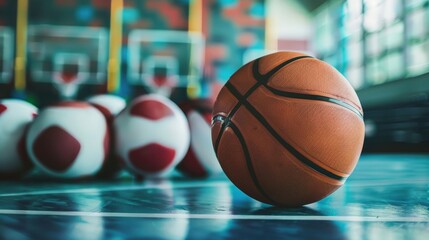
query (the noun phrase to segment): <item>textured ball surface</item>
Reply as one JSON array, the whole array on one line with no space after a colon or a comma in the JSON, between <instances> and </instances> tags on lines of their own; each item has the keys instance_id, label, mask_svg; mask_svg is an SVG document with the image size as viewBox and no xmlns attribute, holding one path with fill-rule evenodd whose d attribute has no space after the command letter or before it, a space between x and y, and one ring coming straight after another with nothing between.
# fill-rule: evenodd
<instances>
[{"instance_id":1,"label":"textured ball surface","mask_svg":"<svg viewBox=\"0 0 429 240\"><path fill-rule=\"evenodd\" d=\"M108 156L101 169L98 174L99 177L106 178L111 178L117 176L123 168L122 163L115 155L115 138L113 128L113 123L114 119L126 106L126 101L122 98L118 96L106 94L92 96L86 100L101 112L104 116L107 122L109 131L110 138L109 145L109 151Z\"/></svg>"},{"instance_id":2,"label":"textured ball surface","mask_svg":"<svg viewBox=\"0 0 429 240\"><path fill-rule=\"evenodd\" d=\"M113 121L114 117L122 111L126 106L126 101L122 98L118 96L106 94L102 94L100 95L96 95L91 97L87 99L87 103L88 102L98 109L105 117L109 123Z\"/></svg>"},{"instance_id":3,"label":"textured ball surface","mask_svg":"<svg viewBox=\"0 0 429 240\"><path fill-rule=\"evenodd\" d=\"M139 97L132 101L125 110L118 115L114 122L114 127L116 142L116 153L133 173L150 177L159 177L168 175L183 158L189 146L190 139L190 135L186 117L177 105L167 98L159 95L152 94Z\"/></svg>"},{"instance_id":4,"label":"textured ball surface","mask_svg":"<svg viewBox=\"0 0 429 240\"><path fill-rule=\"evenodd\" d=\"M14 99L4 99L0 101L0 174L0 178L16 178L26 173L31 168L32 164L25 149L25 133L28 126L37 114L38 110L35 106L25 101Z\"/></svg>"},{"instance_id":5,"label":"textured ball surface","mask_svg":"<svg viewBox=\"0 0 429 240\"><path fill-rule=\"evenodd\" d=\"M357 95L346 79L337 71L329 65L321 61L298 53L286 52L278 52L255 60L245 65L232 75L219 94L215 103L212 128L212 141L220 163L225 173L235 185L248 195L260 201L274 205L291 207L308 204L324 198L341 186L354 169L362 150L364 134L363 112Z\"/></svg>"},{"instance_id":6,"label":"textured ball surface","mask_svg":"<svg viewBox=\"0 0 429 240\"><path fill-rule=\"evenodd\" d=\"M211 135L211 130L210 126L212 117L213 103L207 99L197 99L193 100L189 100L180 104L180 107L184 112L188 120L189 128L190 128L191 140L190 146L184 158L177 167L179 171L189 176L196 177L207 177L211 175L215 175L221 173L222 171L213 148L210 135Z\"/></svg>"},{"instance_id":7,"label":"textured ball surface","mask_svg":"<svg viewBox=\"0 0 429 240\"><path fill-rule=\"evenodd\" d=\"M62 102L55 105L43 109L28 130L26 145L29 155L34 164L47 174L55 177L70 178L78 178L92 176L99 172L105 160L108 151L109 133L105 118L99 111L87 103L79 102Z\"/></svg>"}]
</instances>

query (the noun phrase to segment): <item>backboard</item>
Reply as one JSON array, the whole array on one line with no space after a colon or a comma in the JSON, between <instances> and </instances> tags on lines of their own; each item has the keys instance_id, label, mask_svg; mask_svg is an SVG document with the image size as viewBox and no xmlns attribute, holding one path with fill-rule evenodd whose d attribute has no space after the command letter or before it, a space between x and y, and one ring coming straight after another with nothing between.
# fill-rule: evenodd
<instances>
[{"instance_id":1,"label":"backboard","mask_svg":"<svg viewBox=\"0 0 429 240\"><path fill-rule=\"evenodd\" d=\"M168 96L173 88L178 87L186 87L192 84L198 84L202 79L204 55L204 40L202 34L184 31L162 30L132 30L129 35L128 40L128 78L131 85L142 85L149 88L152 91Z\"/></svg>"},{"instance_id":2,"label":"backboard","mask_svg":"<svg viewBox=\"0 0 429 240\"><path fill-rule=\"evenodd\" d=\"M11 81L12 77L13 66L14 48L14 35L12 29L11 29L7 27L0 27L0 83L7 83Z\"/></svg>"},{"instance_id":3,"label":"backboard","mask_svg":"<svg viewBox=\"0 0 429 240\"><path fill-rule=\"evenodd\" d=\"M51 83L59 90L62 97L67 99L75 97L79 84L91 84L100 85L104 84L107 80L108 44L108 33L106 29L93 27L59 26L49 25L34 25L28 27L28 60L30 68L30 80L34 82Z\"/></svg>"}]
</instances>

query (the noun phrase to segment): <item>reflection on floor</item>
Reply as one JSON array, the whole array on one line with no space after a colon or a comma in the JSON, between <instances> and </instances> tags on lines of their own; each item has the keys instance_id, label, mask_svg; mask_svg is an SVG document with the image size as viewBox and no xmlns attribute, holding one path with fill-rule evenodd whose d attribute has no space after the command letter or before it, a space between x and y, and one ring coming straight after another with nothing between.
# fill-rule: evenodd
<instances>
[{"instance_id":1,"label":"reflection on floor","mask_svg":"<svg viewBox=\"0 0 429 240\"><path fill-rule=\"evenodd\" d=\"M251 199L239 191L223 176L206 180L193 180L181 178L154 182L135 182L128 180L120 180L111 182L51 183L44 181L8 182L0 182L0 239L202 239L379 239L429 239L429 155L364 155L352 176L343 187L327 198L317 203L295 209L282 209L263 204Z\"/></svg>"}]
</instances>

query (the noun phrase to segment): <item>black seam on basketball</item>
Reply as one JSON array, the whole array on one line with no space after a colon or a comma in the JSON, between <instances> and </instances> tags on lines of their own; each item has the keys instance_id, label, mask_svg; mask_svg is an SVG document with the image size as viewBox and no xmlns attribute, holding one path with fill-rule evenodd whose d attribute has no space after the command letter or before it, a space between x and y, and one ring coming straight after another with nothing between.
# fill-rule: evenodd
<instances>
[{"instance_id":1,"label":"black seam on basketball","mask_svg":"<svg viewBox=\"0 0 429 240\"><path fill-rule=\"evenodd\" d=\"M244 99L246 99L260 86L269 80L269 78L273 75L279 70L289 64L300 59L307 58L313 58L309 56L299 56L290 59L280 64L274 68L272 69L267 73L263 75L260 74L256 68L257 75L265 79L263 81L259 81L259 79L255 77L257 81L257 83L252 86L243 96ZM234 107L231 111L228 116L228 118L232 118L236 112L240 107L242 103L239 101ZM254 68L255 64L259 65L259 62L260 58L254 61L253 68ZM232 85L230 81L228 81L225 85L225 86ZM255 73L255 69L251 69L254 75Z\"/></svg>"},{"instance_id":2,"label":"black seam on basketball","mask_svg":"<svg viewBox=\"0 0 429 240\"><path fill-rule=\"evenodd\" d=\"M309 56L299 56L290 59L278 65L267 73L263 75L260 74L258 69L256 69L256 73L260 76L264 78L267 78L262 81L260 81L256 76L255 78L257 82L243 95L244 99L246 99L260 86L266 81L273 75L282 68L291 63L297 60L304 58L313 58ZM220 140L222 137L223 133L228 126L230 120L235 114L238 110L242 104L240 100L229 113L227 117L224 118L219 134L216 140L214 148L215 150L216 156L219 145ZM260 57L256 59L253 65L253 67L256 63L259 67L259 61ZM231 81L227 81L229 82L226 82L225 86L231 85ZM218 115L214 116L213 115L212 122L216 121L215 120L215 117L220 116ZM253 69L253 73L255 76L255 69Z\"/></svg>"},{"instance_id":3,"label":"black seam on basketball","mask_svg":"<svg viewBox=\"0 0 429 240\"><path fill-rule=\"evenodd\" d=\"M290 64L291 63L304 58L313 58L310 56L299 56L290 59L278 65L272 69L267 73L263 75L259 73L259 62L261 58L255 60L252 66L252 72L254 77L257 81L257 83L251 87L248 91L244 96L246 98L250 96L259 86L265 83L278 71L282 68Z\"/></svg>"},{"instance_id":4,"label":"black seam on basketball","mask_svg":"<svg viewBox=\"0 0 429 240\"><path fill-rule=\"evenodd\" d=\"M265 81L267 81L277 72L285 66L300 59L305 58L314 58L310 56L299 56L290 59L278 65L277 66L266 73L265 74L261 74L259 71L259 60L260 62L261 58L256 59L252 67L252 72L254 77L258 79L257 77L262 78L264 78Z\"/></svg>"},{"instance_id":5,"label":"black seam on basketball","mask_svg":"<svg viewBox=\"0 0 429 240\"><path fill-rule=\"evenodd\" d=\"M236 89L231 85L226 85L230 91L249 111L268 131L276 140L301 162L307 166L311 168L317 172L327 177L340 181L343 181L347 178L335 174L321 167L303 155L285 140L275 131L264 117L245 99L240 94L237 89Z\"/></svg>"},{"instance_id":6,"label":"black seam on basketball","mask_svg":"<svg viewBox=\"0 0 429 240\"><path fill-rule=\"evenodd\" d=\"M248 147L242 134L238 127L233 123L231 121L229 125L230 127L237 137L242 147L245 157L245 159L248 171L254 184L262 195L273 204L276 205L281 205L281 204L272 199L263 189L259 182L258 178L257 178L255 170L253 166Z\"/></svg>"},{"instance_id":7,"label":"black seam on basketball","mask_svg":"<svg viewBox=\"0 0 429 240\"><path fill-rule=\"evenodd\" d=\"M255 79L261 84L273 93L280 96L291 98L303 99L310 100L323 101L336 104L345 108L353 112L357 115L363 120L363 115L357 108L352 105L338 99L324 96L320 95L315 95L298 93L292 92L282 91L269 86L267 83L270 77L276 73L274 72L269 72L263 75L259 73L259 59L256 59L252 67L252 72Z\"/></svg>"},{"instance_id":8,"label":"black seam on basketball","mask_svg":"<svg viewBox=\"0 0 429 240\"><path fill-rule=\"evenodd\" d=\"M353 106L347 103L335 98L332 98L320 95L316 95L299 93L294 92L282 91L269 86L267 84L263 84L266 88L274 94L280 96L289 98L302 99L308 100L319 101L327 102L335 104L345 108L351 111L356 114L359 118L363 119L363 114L357 109Z\"/></svg>"}]
</instances>

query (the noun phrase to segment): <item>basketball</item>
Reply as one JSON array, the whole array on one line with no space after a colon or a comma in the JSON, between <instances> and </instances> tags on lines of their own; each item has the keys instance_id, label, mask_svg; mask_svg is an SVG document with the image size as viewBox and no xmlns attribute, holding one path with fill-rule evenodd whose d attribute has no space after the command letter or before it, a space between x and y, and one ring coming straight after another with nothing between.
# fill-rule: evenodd
<instances>
[{"instance_id":1,"label":"basketball","mask_svg":"<svg viewBox=\"0 0 429 240\"><path fill-rule=\"evenodd\" d=\"M99 172L103 165L107 156L109 141L109 133L106 121L102 113L88 103L75 101L66 101L44 108L33 122L29 128L26 140L26 148L31 159L37 168L46 174L55 177L73 179L93 176Z\"/></svg>"},{"instance_id":2,"label":"basketball","mask_svg":"<svg viewBox=\"0 0 429 240\"><path fill-rule=\"evenodd\" d=\"M115 141L116 155L132 173L150 178L154 178L167 177L184 157L189 147L190 141L190 136L188 124L185 115L176 104L167 98L157 94L150 94L140 96L133 100L115 119L113 125L114 129Z\"/></svg>"},{"instance_id":3,"label":"basketball","mask_svg":"<svg viewBox=\"0 0 429 240\"><path fill-rule=\"evenodd\" d=\"M0 239L269 239L406 239L429 240L429 0L97 0L0 0ZM8 103L12 98L33 104L25 109Z\"/></svg>"},{"instance_id":4,"label":"basketball","mask_svg":"<svg viewBox=\"0 0 429 240\"><path fill-rule=\"evenodd\" d=\"M341 74L327 63L303 54L291 52L277 52L257 59L244 65L233 74L219 93L214 106L212 126L212 141L216 154L224 172L233 183L246 194L259 201L273 205L287 207L294 207L309 204L324 198L343 185L354 169L363 147L364 133L363 111L359 100L353 88Z\"/></svg>"}]
</instances>

